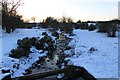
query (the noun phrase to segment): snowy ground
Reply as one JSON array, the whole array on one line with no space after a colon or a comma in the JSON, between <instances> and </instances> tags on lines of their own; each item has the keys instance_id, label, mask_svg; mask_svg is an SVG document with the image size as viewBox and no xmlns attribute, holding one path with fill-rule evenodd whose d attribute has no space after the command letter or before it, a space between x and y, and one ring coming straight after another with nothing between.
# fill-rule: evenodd
<instances>
[{"instance_id":1,"label":"snowy ground","mask_svg":"<svg viewBox=\"0 0 120 80\"><path fill-rule=\"evenodd\" d=\"M42 32L46 31L47 33L47 30L39 29L41 30L35 29L16 29L13 33L9 34L5 33L6 32L2 31L2 38L0 38L1 41L2 39L2 68L8 68L12 69L13 65L13 64L18 63L22 64L20 65L20 69L15 71L14 69L15 72L13 76L14 77L20 76L24 75L21 73L24 73L24 70L30 67L32 64L33 63L38 60L40 59L37 57L46 55L46 53L42 54L37 53L39 52L31 53L29 57L29 58L25 60L23 59L16 59L9 57L10 51L12 49L16 48L17 46L17 40L20 39L27 37L40 37L41 39L42 35ZM0 71L0 75L1 75L0 78L1 79L3 75L2 74ZM33 47L32 49L34 49Z\"/></svg>"},{"instance_id":2,"label":"snowy ground","mask_svg":"<svg viewBox=\"0 0 120 80\"><path fill-rule=\"evenodd\" d=\"M2 27L0 25L0 56L2 56L2 38L1 40L2 36ZM0 57L0 66L1 68L2 57Z\"/></svg>"},{"instance_id":3,"label":"snowy ground","mask_svg":"<svg viewBox=\"0 0 120 80\"><path fill-rule=\"evenodd\" d=\"M106 36L106 34L97 33L96 31L92 31L90 32L86 30L74 30L74 33L77 35L73 37L74 39L73 43L71 44L75 44L75 53L76 55L70 58L70 59L74 65L82 66L86 68L89 72L97 78L114 78L118 77L118 38L111 38ZM42 30L34 29L17 29L16 31L10 34L8 34L3 31L2 38L0 36L0 41L2 41L2 62L3 60L2 67L5 68L12 68L13 64L19 62L19 60L8 57L11 49L16 48L17 46L17 40L20 38L37 36L41 37L41 33L46 30L40 29ZM38 59L38 56L42 56L44 55L36 54L33 53L29 56L34 58L30 59L28 59L25 61L29 60L31 61L25 64L26 65L21 65L20 69L16 71L13 77L21 76L25 69L26 69L34 62ZM93 47L97 50L90 53L89 50L92 46ZM0 71L0 75L1 75L3 74ZM1 76L0 77L1 80Z\"/></svg>"},{"instance_id":4,"label":"snowy ground","mask_svg":"<svg viewBox=\"0 0 120 80\"><path fill-rule=\"evenodd\" d=\"M89 72L97 78L117 78L118 76L118 37L114 38L107 37L106 34L100 33L98 33L95 31L90 32L86 30L74 30L74 32L76 35L73 42L74 42L76 47L75 50L76 55L75 56L71 58L71 60L74 65L81 66L85 67ZM89 49L92 47L93 47L97 50L95 51L94 51L90 53Z\"/></svg>"}]
</instances>

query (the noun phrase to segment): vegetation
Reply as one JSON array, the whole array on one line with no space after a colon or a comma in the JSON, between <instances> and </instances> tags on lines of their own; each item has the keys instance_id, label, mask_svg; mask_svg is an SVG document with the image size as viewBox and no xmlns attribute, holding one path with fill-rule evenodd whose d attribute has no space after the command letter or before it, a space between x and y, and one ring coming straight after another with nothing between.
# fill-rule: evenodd
<instances>
[{"instance_id":1,"label":"vegetation","mask_svg":"<svg viewBox=\"0 0 120 80\"><path fill-rule=\"evenodd\" d=\"M16 58L24 57L22 56L28 57L30 52L30 49L32 46L30 39L31 38L25 37L27 38L20 39L17 41L18 47L16 49L12 49L11 52L13 54L8 55L11 57Z\"/></svg>"},{"instance_id":2,"label":"vegetation","mask_svg":"<svg viewBox=\"0 0 120 80\"><path fill-rule=\"evenodd\" d=\"M98 32L107 33L108 36L111 37L115 37L116 36L115 33L117 30L117 25L119 20L113 20L111 21L99 22L98 25Z\"/></svg>"},{"instance_id":3,"label":"vegetation","mask_svg":"<svg viewBox=\"0 0 120 80\"><path fill-rule=\"evenodd\" d=\"M27 37L22 39L18 39L18 40L17 42L18 46L16 49L12 49L11 51L11 55L10 53L9 56L15 58L28 57L31 51L30 52L30 48L33 46L38 50L43 50L43 52L46 51L48 51L48 55L51 55L55 49L56 47L55 48L55 43L53 39L49 36L48 35L46 32L43 32L44 37L40 39L36 37L32 37L32 38Z\"/></svg>"},{"instance_id":4,"label":"vegetation","mask_svg":"<svg viewBox=\"0 0 120 80\"><path fill-rule=\"evenodd\" d=\"M13 0L12 1L8 0L2 0L1 5L2 3L2 28L8 33L9 33L13 32L15 28L22 27L26 25L28 25L27 27L29 26L29 28L33 28L31 27L30 26L31 24L32 26L36 24L35 22L36 18L35 17L31 17L31 20L35 23L33 24L27 23L25 24L22 19L22 16L18 14L17 9L21 4L21 0L19 0L16 2ZM92 23L92 22L96 23L93 21L82 22L81 20L78 20L75 24L72 19L72 18L64 16L62 18L58 19L56 19L52 17L48 17L40 23L43 28L48 28L50 31L55 32L57 30L59 30L69 34L69 35L73 35L73 29L86 29L90 31L92 31L96 29L96 26L94 25L90 25L89 27L88 23ZM110 21L98 22L98 27L97 25L98 31L99 32L107 33L109 37L115 37L115 32L117 31L117 27L116 25L118 21L119 20L114 20ZM33 41L32 45L35 44L35 38L33 38L32 41Z\"/></svg>"},{"instance_id":5,"label":"vegetation","mask_svg":"<svg viewBox=\"0 0 120 80\"><path fill-rule=\"evenodd\" d=\"M8 33L13 32L15 28L20 27L24 26L23 25L23 23L22 16L17 13L17 9L20 5L21 4L21 0L20 0L16 2L13 0L12 1L8 0L2 0L2 4L1 2L2 6L2 28Z\"/></svg>"},{"instance_id":6,"label":"vegetation","mask_svg":"<svg viewBox=\"0 0 120 80\"><path fill-rule=\"evenodd\" d=\"M96 29L96 26L92 24L88 27L89 32L90 31L92 31Z\"/></svg>"}]
</instances>

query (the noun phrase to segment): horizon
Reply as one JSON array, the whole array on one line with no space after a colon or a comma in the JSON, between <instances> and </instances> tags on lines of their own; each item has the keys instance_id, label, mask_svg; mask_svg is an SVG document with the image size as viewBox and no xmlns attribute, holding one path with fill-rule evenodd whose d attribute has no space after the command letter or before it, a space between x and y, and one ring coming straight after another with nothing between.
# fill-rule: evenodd
<instances>
[{"instance_id":1,"label":"horizon","mask_svg":"<svg viewBox=\"0 0 120 80\"><path fill-rule=\"evenodd\" d=\"M49 0L51 1L46 0L42 1L44 0L36 0L36 2L33 0L24 0L22 1L24 4L18 8L18 10L19 14L23 15L23 19L26 20L24 19L29 19L30 21L31 17L35 17L36 18L36 22L41 22L42 20L48 18L46 17L62 18L63 16L67 17L71 17L73 20L75 22L79 20L84 21L108 21L114 19L118 19L118 1L120 0L105 0L107 1L99 0L87 0L89 1L85 0L84 1L80 0Z\"/></svg>"}]
</instances>

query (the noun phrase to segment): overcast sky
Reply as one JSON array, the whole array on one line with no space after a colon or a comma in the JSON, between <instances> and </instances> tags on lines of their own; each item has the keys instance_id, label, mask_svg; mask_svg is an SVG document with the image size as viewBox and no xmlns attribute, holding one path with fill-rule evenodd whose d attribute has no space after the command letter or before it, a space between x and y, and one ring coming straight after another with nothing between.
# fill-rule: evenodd
<instances>
[{"instance_id":1,"label":"overcast sky","mask_svg":"<svg viewBox=\"0 0 120 80\"><path fill-rule=\"evenodd\" d=\"M18 9L20 13L21 14L22 14L25 19L28 18L30 19L33 15L34 16L38 19L36 20L39 21L47 17L51 16L57 18L59 18L63 16L67 16L73 18L74 21L80 20L79 19L83 21L92 20L108 20L116 18L118 18L118 1L120 0L23 0L24 5L23 5Z\"/></svg>"}]
</instances>

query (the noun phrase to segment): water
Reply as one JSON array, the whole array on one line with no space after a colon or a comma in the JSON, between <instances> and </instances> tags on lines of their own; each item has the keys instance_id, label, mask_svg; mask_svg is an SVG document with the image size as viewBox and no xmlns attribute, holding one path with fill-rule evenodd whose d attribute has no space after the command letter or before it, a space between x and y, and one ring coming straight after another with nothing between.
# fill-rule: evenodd
<instances>
[{"instance_id":1,"label":"water","mask_svg":"<svg viewBox=\"0 0 120 80\"><path fill-rule=\"evenodd\" d=\"M54 51L51 59L50 57L44 58L46 59L39 64L38 65L38 66L33 69L32 72L33 73L38 73L36 72L42 73L46 72L60 69L61 68L57 65L57 61L60 60L61 57L60 56L64 55L63 51L66 45L65 42L66 44L66 40L60 40L62 41L57 41L59 42L55 45L57 45L57 50L56 48L55 53ZM48 78L52 78L51 77L53 78L56 78L58 76L55 75L50 77ZM63 56L62 59L64 59Z\"/></svg>"},{"instance_id":2,"label":"water","mask_svg":"<svg viewBox=\"0 0 120 80\"><path fill-rule=\"evenodd\" d=\"M58 69L57 65L56 65L58 58L55 54L55 57L52 59L48 58L48 57L36 67L34 67L36 68L32 70L32 73L41 72L42 73L48 71L54 70Z\"/></svg>"}]
</instances>

